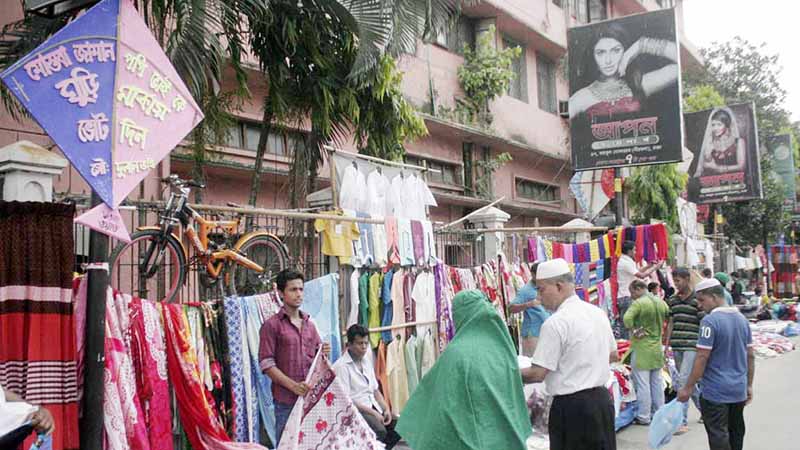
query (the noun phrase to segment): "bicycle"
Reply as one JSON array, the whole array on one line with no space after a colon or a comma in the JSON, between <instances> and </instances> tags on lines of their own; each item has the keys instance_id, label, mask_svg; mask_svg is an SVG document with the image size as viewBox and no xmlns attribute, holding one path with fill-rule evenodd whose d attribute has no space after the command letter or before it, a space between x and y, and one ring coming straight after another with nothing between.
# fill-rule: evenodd
<instances>
[{"instance_id":1,"label":"bicycle","mask_svg":"<svg viewBox=\"0 0 800 450\"><path fill-rule=\"evenodd\" d=\"M161 180L170 190L170 196L163 210L159 210L159 226L141 226L131 236L131 242L117 246L110 256L110 274L112 287L145 298L154 290L160 301L173 302L186 282L189 267L197 268L199 283L206 289L227 288L228 295L251 295L271 291L274 276L288 265L289 258L287 249L279 238L266 231L255 231L238 235L241 215L229 220L210 220L203 217L188 205L188 199L192 188L204 189L205 185L189 180L184 180L173 174ZM180 225L194 251L192 257L174 230ZM126 267L124 263L127 259L135 262ZM125 284L129 279L130 285Z\"/></svg>"}]
</instances>

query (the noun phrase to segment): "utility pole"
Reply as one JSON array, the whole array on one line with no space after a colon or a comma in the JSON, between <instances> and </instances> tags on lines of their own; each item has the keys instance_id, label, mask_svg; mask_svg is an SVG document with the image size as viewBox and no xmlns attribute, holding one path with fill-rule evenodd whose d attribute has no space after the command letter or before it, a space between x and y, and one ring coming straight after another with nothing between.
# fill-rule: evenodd
<instances>
[{"instance_id":1,"label":"utility pole","mask_svg":"<svg viewBox=\"0 0 800 450\"><path fill-rule=\"evenodd\" d=\"M92 230L90 233L89 260L87 283L84 372L82 406L82 414L79 425L80 435L80 448L84 450L102 450L104 414L104 364L105 318L108 284L109 286L108 261L108 236ZM91 203L93 207L101 203L100 197L93 191Z\"/></svg>"}]
</instances>

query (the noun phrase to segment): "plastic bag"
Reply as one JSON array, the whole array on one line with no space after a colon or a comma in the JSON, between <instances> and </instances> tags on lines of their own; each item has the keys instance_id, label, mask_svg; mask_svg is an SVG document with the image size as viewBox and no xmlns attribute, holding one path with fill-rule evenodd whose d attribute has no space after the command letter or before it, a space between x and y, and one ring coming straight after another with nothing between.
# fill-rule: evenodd
<instances>
[{"instance_id":1,"label":"plastic bag","mask_svg":"<svg viewBox=\"0 0 800 450\"><path fill-rule=\"evenodd\" d=\"M791 324L787 325L783 332L783 336L791 337L800 335L800 330L799 330L797 325L795 324Z\"/></svg>"},{"instance_id":2,"label":"plastic bag","mask_svg":"<svg viewBox=\"0 0 800 450\"><path fill-rule=\"evenodd\" d=\"M649 428L649 434L648 439L650 448L655 449L661 448L671 441L673 434L680 428L683 418L683 405L675 399L660 408L654 415Z\"/></svg>"}]
</instances>

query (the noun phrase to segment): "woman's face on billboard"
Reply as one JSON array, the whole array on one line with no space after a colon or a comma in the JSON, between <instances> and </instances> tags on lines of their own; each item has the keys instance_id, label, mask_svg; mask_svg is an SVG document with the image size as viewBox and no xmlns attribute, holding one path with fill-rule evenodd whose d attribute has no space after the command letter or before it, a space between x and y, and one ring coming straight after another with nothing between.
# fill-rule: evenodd
<instances>
[{"instance_id":1,"label":"woman's face on billboard","mask_svg":"<svg viewBox=\"0 0 800 450\"><path fill-rule=\"evenodd\" d=\"M595 44L594 51L594 58L599 70L604 77L611 77L617 75L620 62L625 50L622 43L612 38L602 38Z\"/></svg>"},{"instance_id":2,"label":"woman's face on billboard","mask_svg":"<svg viewBox=\"0 0 800 450\"><path fill-rule=\"evenodd\" d=\"M727 127L725 125L722 121L718 120L712 120L711 123L711 128L713 135L713 136L717 137L722 136L725 132Z\"/></svg>"}]
</instances>

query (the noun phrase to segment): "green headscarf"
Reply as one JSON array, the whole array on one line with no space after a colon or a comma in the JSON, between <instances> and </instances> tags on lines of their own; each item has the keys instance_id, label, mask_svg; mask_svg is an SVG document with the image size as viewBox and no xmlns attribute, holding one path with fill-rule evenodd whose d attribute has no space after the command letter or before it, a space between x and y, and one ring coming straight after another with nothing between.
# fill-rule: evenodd
<instances>
[{"instance_id":1,"label":"green headscarf","mask_svg":"<svg viewBox=\"0 0 800 450\"><path fill-rule=\"evenodd\" d=\"M396 429L413 450L521 450L526 449L526 439L532 432L515 351L508 329L494 308L479 290L461 291L453 300L453 317L456 330L455 337L432 368L421 381L403 410Z\"/></svg>"},{"instance_id":2,"label":"green headscarf","mask_svg":"<svg viewBox=\"0 0 800 450\"><path fill-rule=\"evenodd\" d=\"M730 282L730 278L726 273L722 272L718 272L713 276L724 286L728 286L726 285Z\"/></svg>"}]
</instances>

